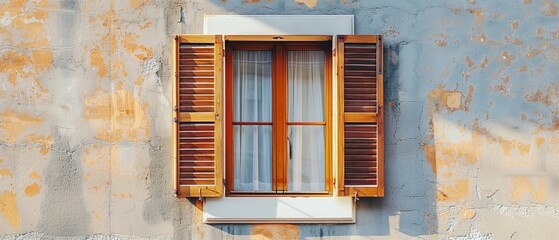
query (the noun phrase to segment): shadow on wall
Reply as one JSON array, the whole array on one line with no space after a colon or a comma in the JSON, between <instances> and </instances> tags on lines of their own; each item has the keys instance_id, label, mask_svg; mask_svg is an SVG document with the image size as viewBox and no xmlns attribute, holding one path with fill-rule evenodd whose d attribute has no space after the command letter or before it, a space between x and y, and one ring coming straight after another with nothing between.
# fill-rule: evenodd
<instances>
[{"instance_id":1,"label":"shadow on wall","mask_svg":"<svg viewBox=\"0 0 559 240\"><path fill-rule=\"evenodd\" d=\"M44 199L41 205L41 217L38 224L39 231L46 234L72 236L77 236L87 234L90 223L84 198L84 191L82 186L83 180L83 143L72 147L70 137L64 135L60 126L55 124L51 126L52 137L54 135L54 143L52 147L51 158L46 167L45 172L45 187L46 191ZM77 14L79 7L79 2L64 0L60 3L63 10L57 22L63 30L59 36L64 46L70 46L74 44L77 26L76 24ZM74 48L65 48L55 52L55 67L61 71L59 77L71 86L76 81L75 72L71 66L75 59L73 54ZM66 94L64 97L69 98Z\"/></svg>"},{"instance_id":2,"label":"shadow on wall","mask_svg":"<svg viewBox=\"0 0 559 240\"><path fill-rule=\"evenodd\" d=\"M414 117L400 111L400 101L398 93L400 86L399 65L397 60L399 56L401 48L416 46L396 43L392 44L385 42L385 67L384 82L385 90L385 149L385 198L361 198L357 203L357 219L356 224L337 224L333 225L313 224L299 224L295 230L299 230L299 238L334 236L383 236L390 235L391 228L410 236L417 236L430 234L436 232L438 228L436 208L436 189L433 172L424 170L429 165L425 162L419 138L401 139L394 138L399 117ZM316 1L301 1L217 0L211 0L219 12L250 15L277 14L299 14L303 15L324 14L344 14L355 15L356 11L355 6L340 6L339 2L322 2L318 5L308 6ZM257 235L258 225L211 225L215 230L222 231L231 235L246 235L249 231L253 235ZM187 20L179 24L188 24L192 20L202 26L203 13L196 12L186 5L177 14L177 18L186 16ZM365 32L357 32L357 34L380 34L372 30ZM356 26L356 29L370 29L365 26ZM356 15L357 24L367 21L360 21ZM291 231L291 224L284 231Z\"/></svg>"}]
</instances>

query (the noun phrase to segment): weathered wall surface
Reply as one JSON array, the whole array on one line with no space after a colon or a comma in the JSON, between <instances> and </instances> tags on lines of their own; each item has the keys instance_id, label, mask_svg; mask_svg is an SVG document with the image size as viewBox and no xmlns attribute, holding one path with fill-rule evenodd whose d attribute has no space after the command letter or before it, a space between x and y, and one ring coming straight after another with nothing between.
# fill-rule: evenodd
<instances>
[{"instance_id":1,"label":"weathered wall surface","mask_svg":"<svg viewBox=\"0 0 559 240\"><path fill-rule=\"evenodd\" d=\"M347 237L461 239L554 239L559 233L559 102L559 3L555 0L450 1L328 0L235 0L131 1L3 0L0 5L0 234L6 237L45 237L68 236L100 238L146 237L188 239L219 239L273 237L317 239ZM353 14L357 34L384 34L385 40L386 149L386 198L360 200L357 204L357 223L348 225L204 225L194 202L173 197L170 154L171 136L170 35L180 33L202 33L203 14Z\"/></svg>"}]
</instances>

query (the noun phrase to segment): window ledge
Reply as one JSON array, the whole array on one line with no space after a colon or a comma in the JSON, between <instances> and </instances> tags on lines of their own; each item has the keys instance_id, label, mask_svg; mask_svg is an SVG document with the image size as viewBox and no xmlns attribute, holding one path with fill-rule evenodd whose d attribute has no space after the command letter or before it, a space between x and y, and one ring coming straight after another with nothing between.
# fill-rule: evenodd
<instances>
[{"instance_id":1,"label":"window ledge","mask_svg":"<svg viewBox=\"0 0 559 240\"><path fill-rule=\"evenodd\" d=\"M204 223L355 223L355 204L352 197L223 197L221 198L207 198L204 203L203 212L203 219Z\"/></svg>"}]
</instances>

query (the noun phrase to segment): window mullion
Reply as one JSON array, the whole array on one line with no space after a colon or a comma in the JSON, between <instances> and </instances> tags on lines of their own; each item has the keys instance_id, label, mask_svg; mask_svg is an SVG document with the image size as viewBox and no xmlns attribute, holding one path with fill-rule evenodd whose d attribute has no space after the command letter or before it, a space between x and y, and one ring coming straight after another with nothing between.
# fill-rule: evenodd
<instances>
[{"instance_id":1,"label":"window mullion","mask_svg":"<svg viewBox=\"0 0 559 240\"><path fill-rule=\"evenodd\" d=\"M276 142L277 155L276 162L276 167L278 192L283 192L287 191L287 129L286 125L287 119L287 82L286 49L283 44L278 44L275 51L276 55L275 59L276 61L276 68L277 70L275 75L276 79L276 85L275 98L277 103L276 116L275 122L277 127Z\"/></svg>"}]
</instances>

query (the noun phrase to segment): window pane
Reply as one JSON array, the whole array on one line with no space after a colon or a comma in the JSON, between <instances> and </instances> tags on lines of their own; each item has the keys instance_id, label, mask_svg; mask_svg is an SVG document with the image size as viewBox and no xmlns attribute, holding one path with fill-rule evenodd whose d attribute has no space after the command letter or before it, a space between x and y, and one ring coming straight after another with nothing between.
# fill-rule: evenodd
<instances>
[{"instance_id":1,"label":"window pane","mask_svg":"<svg viewBox=\"0 0 559 240\"><path fill-rule=\"evenodd\" d=\"M294 192L325 191L325 126L288 126L288 191Z\"/></svg>"},{"instance_id":2,"label":"window pane","mask_svg":"<svg viewBox=\"0 0 559 240\"><path fill-rule=\"evenodd\" d=\"M324 97L325 92L324 88L325 82L325 57L323 51L288 51L288 93L289 97L288 108L288 121L292 122L313 121L324 121L324 117L325 101Z\"/></svg>"},{"instance_id":3,"label":"window pane","mask_svg":"<svg viewBox=\"0 0 559 240\"><path fill-rule=\"evenodd\" d=\"M237 191L272 191L272 126L258 126L236 125L234 129L234 189Z\"/></svg>"},{"instance_id":4,"label":"window pane","mask_svg":"<svg viewBox=\"0 0 559 240\"><path fill-rule=\"evenodd\" d=\"M272 96L271 92L272 88L272 51L234 51L233 81L234 83L234 104L233 119L237 122L272 122Z\"/></svg>"}]
</instances>

